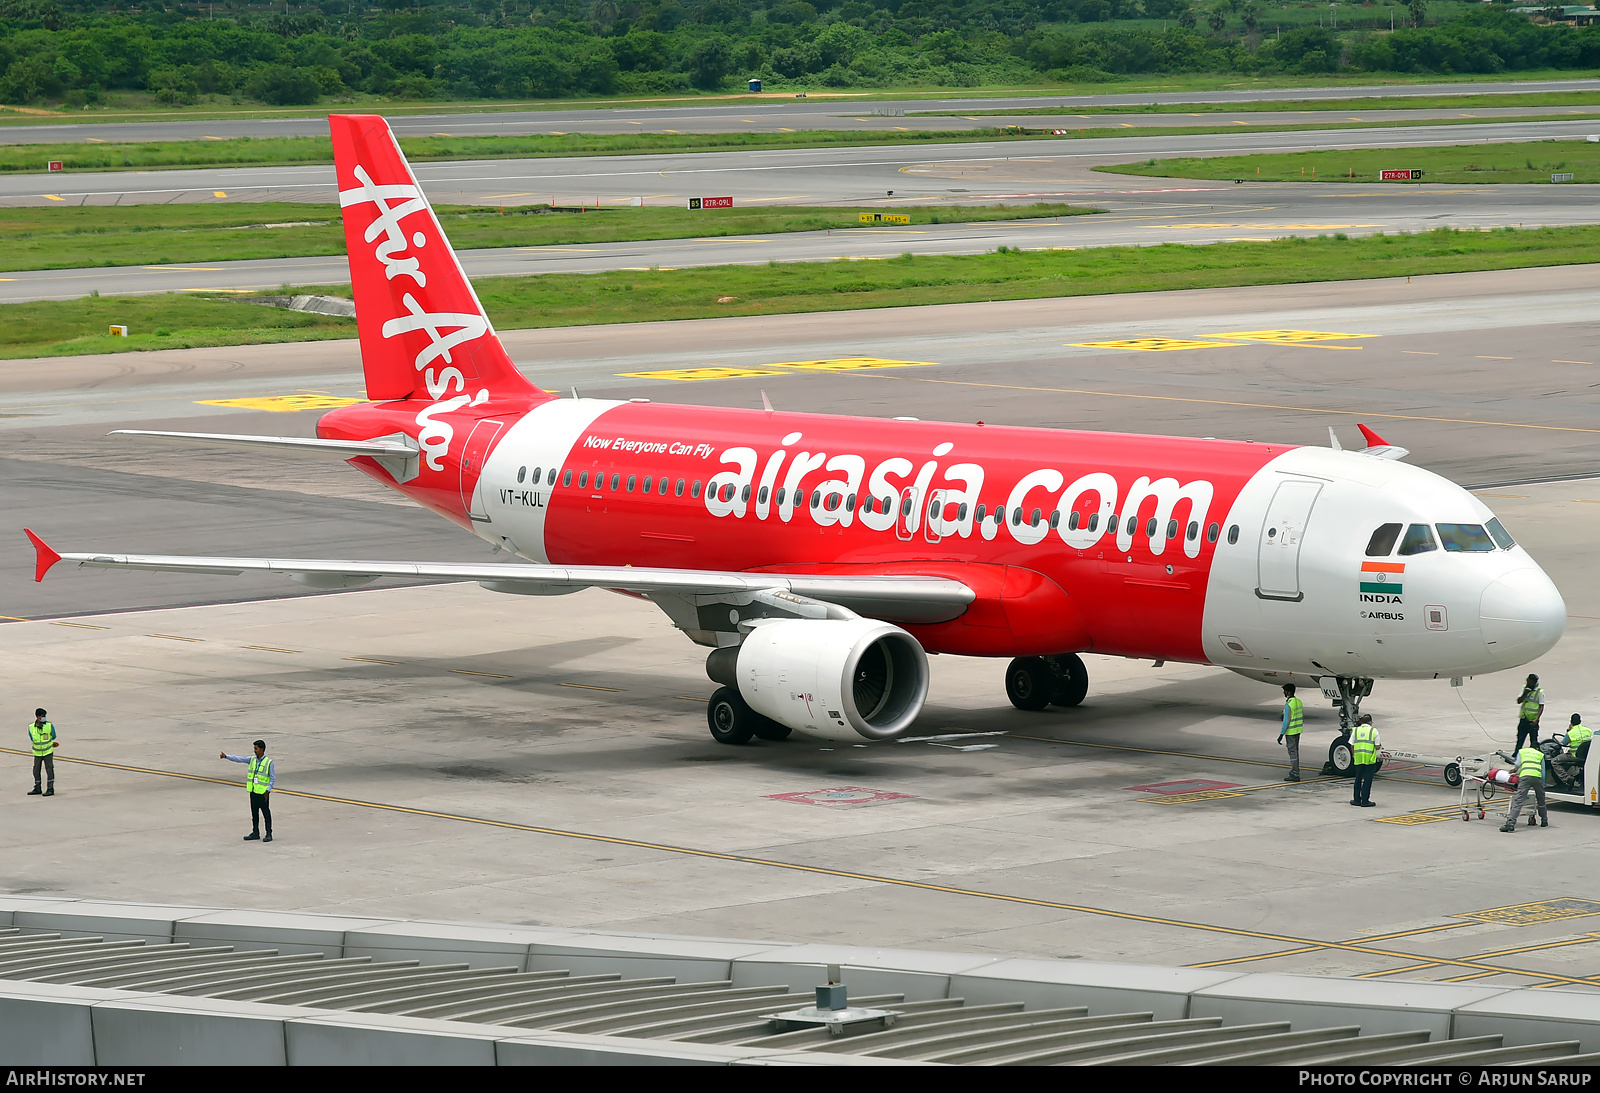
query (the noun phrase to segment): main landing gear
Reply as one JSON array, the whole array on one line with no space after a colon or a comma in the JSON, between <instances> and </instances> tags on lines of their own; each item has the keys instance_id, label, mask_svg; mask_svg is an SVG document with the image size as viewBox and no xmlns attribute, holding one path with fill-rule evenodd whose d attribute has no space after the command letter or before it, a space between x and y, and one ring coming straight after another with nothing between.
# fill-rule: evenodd
<instances>
[{"instance_id":1,"label":"main landing gear","mask_svg":"<svg viewBox=\"0 0 1600 1093\"><path fill-rule=\"evenodd\" d=\"M1322 677L1321 684L1324 694L1330 698L1340 717L1340 735L1330 744L1327 762L1322 773L1342 777L1351 776L1354 766L1350 735L1360 714L1360 701L1371 693L1373 680L1369 678L1343 677Z\"/></svg>"},{"instance_id":2,"label":"main landing gear","mask_svg":"<svg viewBox=\"0 0 1600 1093\"><path fill-rule=\"evenodd\" d=\"M713 737L719 744L742 745L754 738L772 741L782 741L790 735L791 729L757 713L749 707L736 688L725 686L718 689L709 700L707 710L708 726Z\"/></svg>"},{"instance_id":3,"label":"main landing gear","mask_svg":"<svg viewBox=\"0 0 1600 1093\"><path fill-rule=\"evenodd\" d=\"M1079 705L1087 694L1089 673L1078 654L1068 654L1016 658L1008 666L1005 679L1007 696L1015 707L1022 710L1039 711L1050 705L1069 707Z\"/></svg>"}]
</instances>

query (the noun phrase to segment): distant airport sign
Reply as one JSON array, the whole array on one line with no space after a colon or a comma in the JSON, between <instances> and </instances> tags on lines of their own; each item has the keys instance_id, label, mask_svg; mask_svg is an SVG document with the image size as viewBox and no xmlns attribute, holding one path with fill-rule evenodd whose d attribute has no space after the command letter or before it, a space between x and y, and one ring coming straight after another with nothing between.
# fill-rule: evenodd
<instances>
[{"instance_id":1,"label":"distant airport sign","mask_svg":"<svg viewBox=\"0 0 1600 1093\"><path fill-rule=\"evenodd\" d=\"M1397 181L1416 180L1421 178L1423 172L1418 169L1399 169L1395 170L1381 170L1380 179L1384 181Z\"/></svg>"},{"instance_id":2,"label":"distant airport sign","mask_svg":"<svg viewBox=\"0 0 1600 1093\"><path fill-rule=\"evenodd\" d=\"M910 218L908 214L898 214L873 212L873 213L859 213L859 223L866 224L884 223L906 225L910 224Z\"/></svg>"},{"instance_id":3,"label":"distant airport sign","mask_svg":"<svg viewBox=\"0 0 1600 1093\"><path fill-rule=\"evenodd\" d=\"M688 209L693 210L719 208L733 208L733 198L729 196L715 197L693 198L688 199Z\"/></svg>"},{"instance_id":4,"label":"distant airport sign","mask_svg":"<svg viewBox=\"0 0 1600 1093\"><path fill-rule=\"evenodd\" d=\"M1550 179L1552 183L1569 182L1574 179L1574 174L1569 172L1564 173L1552 173Z\"/></svg>"},{"instance_id":5,"label":"distant airport sign","mask_svg":"<svg viewBox=\"0 0 1600 1093\"><path fill-rule=\"evenodd\" d=\"M52 161L48 161L48 172L59 172L64 170L64 161L54 160Z\"/></svg>"}]
</instances>

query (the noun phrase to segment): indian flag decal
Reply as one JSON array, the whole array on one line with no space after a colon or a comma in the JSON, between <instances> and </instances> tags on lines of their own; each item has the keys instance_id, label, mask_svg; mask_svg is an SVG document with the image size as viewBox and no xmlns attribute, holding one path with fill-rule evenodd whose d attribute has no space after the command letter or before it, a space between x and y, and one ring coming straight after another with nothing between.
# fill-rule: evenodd
<instances>
[{"instance_id":1,"label":"indian flag decal","mask_svg":"<svg viewBox=\"0 0 1600 1093\"><path fill-rule=\"evenodd\" d=\"M1393 595L1401 595L1403 587L1401 581L1405 568L1405 563L1394 563L1369 561L1362 563L1360 589L1364 593L1385 593Z\"/></svg>"}]
</instances>

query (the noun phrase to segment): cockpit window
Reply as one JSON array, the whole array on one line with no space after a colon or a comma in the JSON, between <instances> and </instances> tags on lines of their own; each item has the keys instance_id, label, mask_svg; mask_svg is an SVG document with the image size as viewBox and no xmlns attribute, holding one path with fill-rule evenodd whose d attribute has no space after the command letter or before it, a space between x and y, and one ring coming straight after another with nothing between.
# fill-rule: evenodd
<instances>
[{"instance_id":1,"label":"cockpit window","mask_svg":"<svg viewBox=\"0 0 1600 1093\"><path fill-rule=\"evenodd\" d=\"M1403 556L1414 555L1436 550L1437 546L1431 528L1425 524L1413 524L1407 529L1399 549L1399 554Z\"/></svg>"},{"instance_id":2,"label":"cockpit window","mask_svg":"<svg viewBox=\"0 0 1600 1093\"><path fill-rule=\"evenodd\" d=\"M1365 552L1367 557L1386 557L1391 554L1402 529L1403 525L1398 523L1387 523L1375 530L1368 544Z\"/></svg>"},{"instance_id":3,"label":"cockpit window","mask_svg":"<svg viewBox=\"0 0 1600 1093\"><path fill-rule=\"evenodd\" d=\"M1491 518L1486 525L1487 531L1500 548L1508 550L1515 546L1515 542L1496 518Z\"/></svg>"},{"instance_id":4,"label":"cockpit window","mask_svg":"<svg viewBox=\"0 0 1600 1093\"><path fill-rule=\"evenodd\" d=\"M1437 524L1441 542L1446 552L1490 552L1495 549L1494 544L1482 525L1474 524Z\"/></svg>"}]
</instances>

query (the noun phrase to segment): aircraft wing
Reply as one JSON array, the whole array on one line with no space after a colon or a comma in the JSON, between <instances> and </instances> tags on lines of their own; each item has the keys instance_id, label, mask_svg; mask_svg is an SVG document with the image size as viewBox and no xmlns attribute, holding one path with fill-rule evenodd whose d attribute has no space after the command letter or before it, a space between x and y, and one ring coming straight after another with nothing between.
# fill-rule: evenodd
<instances>
[{"instance_id":1,"label":"aircraft wing","mask_svg":"<svg viewBox=\"0 0 1600 1093\"><path fill-rule=\"evenodd\" d=\"M531 595L559 595L593 587L650 595L721 597L783 592L869 616L917 624L943 622L960 616L977 596L965 583L945 577L848 575L844 576L685 570L624 566L559 566L528 563L428 563L337 560L58 553L30 530L24 530L36 551L36 582L61 561L86 567L211 574L233 577L247 572L281 573L308 587L326 589L355 588L386 577L442 581L474 581L492 591Z\"/></svg>"}]
</instances>

